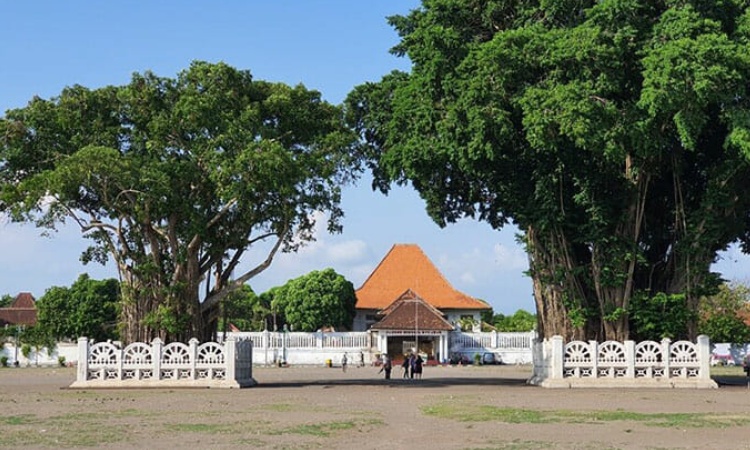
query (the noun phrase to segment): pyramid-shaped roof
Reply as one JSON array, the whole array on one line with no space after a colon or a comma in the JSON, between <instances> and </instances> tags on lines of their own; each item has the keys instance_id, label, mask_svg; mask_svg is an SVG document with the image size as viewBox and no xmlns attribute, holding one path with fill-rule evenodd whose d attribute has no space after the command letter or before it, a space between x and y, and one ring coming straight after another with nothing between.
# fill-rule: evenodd
<instances>
[{"instance_id":1,"label":"pyramid-shaped roof","mask_svg":"<svg viewBox=\"0 0 750 450\"><path fill-rule=\"evenodd\" d=\"M448 321L444 319L440 311L428 304L414 292L411 290L407 290L387 308L381 313L385 315L382 320L372 326L373 330L411 330L434 331L452 331L453 327Z\"/></svg>"},{"instance_id":2,"label":"pyramid-shaped roof","mask_svg":"<svg viewBox=\"0 0 750 450\"><path fill-rule=\"evenodd\" d=\"M36 324L37 318L37 314L35 302L33 295L27 292L21 292L14 300L9 307L4 308L0 308L0 326L11 325L25 325L32 326Z\"/></svg>"},{"instance_id":3,"label":"pyramid-shaped roof","mask_svg":"<svg viewBox=\"0 0 750 450\"><path fill-rule=\"evenodd\" d=\"M432 306L441 309L469 309L474 310L491 308L486 303L458 291L450 284L418 246L414 244L395 244L360 288L356 292L357 302L356 309L372 309L381 310L386 308L403 293L410 289Z\"/></svg>"}]
</instances>

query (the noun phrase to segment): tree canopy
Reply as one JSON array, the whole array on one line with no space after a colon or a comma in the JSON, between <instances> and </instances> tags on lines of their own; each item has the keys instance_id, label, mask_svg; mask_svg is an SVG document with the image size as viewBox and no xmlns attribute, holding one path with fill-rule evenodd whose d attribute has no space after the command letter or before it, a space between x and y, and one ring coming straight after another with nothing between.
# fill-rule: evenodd
<instances>
[{"instance_id":1,"label":"tree canopy","mask_svg":"<svg viewBox=\"0 0 750 450\"><path fill-rule=\"evenodd\" d=\"M53 228L62 221L72 220L93 243L83 254L84 262L114 259L123 283L122 303L123 341L146 341L158 335L165 339L210 338L214 332L221 299L269 266L278 250L293 251L311 239L317 211L327 214L329 231L340 231L340 189L355 173L350 150L354 135L342 125L340 108L323 101L318 91L253 79L249 71L238 70L223 63L196 62L173 78L160 77L150 72L134 74L129 84L92 89L75 85L50 100L35 98L24 108L9 110L0 122L0 209L10 212L15 220L34 220L38 226ZM255 264L240 272L240 262L252 248ZM199 289L201 283L208 283L208 289Z\"/></svg>"},{"instance_id":2,"label":"tree canopy","mask_svg":"<svg viewBox=\"0 0 750 450\"><path fill-rule=\"evenodd\" d=\"M702 298L700 302L699 315L699 332L708 336L712 342L721 342L739 344L750 342L750 327L746 322L750 317L750 287L742 284L735 283L731 284L722 284L716 294Z\"/></svg>"},{"instance_id":3,"label":"tree canopy","mask_svg":"<svg viewBox=\"0 0 750 450\"><path fill-rule=\"evenodd\" d=\"M330 268L320 271L313 271L305 275L291 280L284 285L269 292L272 297L271 304L271 310L281 314L283 322L293 327L298 331L315 331L325 327L350 330L356 313L355 309L356 299L353 284Z\"/></svg>"},{"instance_id":4,"label":"tree canopy","mask_svg":"<svg viewBox=\"0 0 750 450\"><path fill-rule=\"evenodd\" d=\"M411 183L425 201L428 213L441 227L468 215L499 229L511 222L521 229L528 254L541 336L621 340L629 338L631 302L634 296L681 295L688 310L697 311L698 299L719 285L709 268L718 253L737 241L748 251L750 223L750 107L750 14L747 1L546 0L534 1L425 0L418 10L388 19L402 38L392 52L410 58L413 64L411 73L393 72L379 82L360 85L346 98L347 118L365 143L378 189L387 191L391 183ZM695 337L698 322L692 319L682 337Z\"/></svg>"},{"instance_id":5,"label":"tree canopy","mask_svg":"<svg viewBox=\"0 0 750 450\"><path fill-rule=\"evenodd\" d=\"M36 303L38 318L36 328L43 329L44 333L56 339L69 339L74 340L83 336L96 341L118 338L118 326L119 282L115 279L93 280L83 273L70 287L55 286L46 290L43 296Z\"/></svg>"}]
</instances>

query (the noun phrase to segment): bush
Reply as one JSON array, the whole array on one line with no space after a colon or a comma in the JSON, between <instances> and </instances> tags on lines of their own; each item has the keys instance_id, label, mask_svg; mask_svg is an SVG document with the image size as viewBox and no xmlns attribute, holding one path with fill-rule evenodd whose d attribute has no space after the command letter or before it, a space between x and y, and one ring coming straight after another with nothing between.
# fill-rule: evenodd
<instances>
[{"instance_id":1,"label":"bush","mask_svg":"<svg viewBox=\"0 0 750 450\"><path fill-rule=\"evenodd\" d=\"M481 356L479 353L475 353L474 356L474 365L480 365L481 363Z\"/></svg>"},{"instance_id":2,"label":"bush","mask_svg":"<svg viewBox=\"0 0 750 450\"><path fill-rule=\"evenodd\" d=\"M3 367L8 367L8 358L7 356L3 356L1 357L0 358L0 366Z\"/></svg>"},{"instance_id":3,"label":"bush","mask_svg":"<svg viewBox=\"0 0 750 450\"><path fill-rule=\"evenodd\" d=\"M59 356L58 359L58 363L60 367L66 367L66 358L63 356Z\"/></svg>"}]
</instances>

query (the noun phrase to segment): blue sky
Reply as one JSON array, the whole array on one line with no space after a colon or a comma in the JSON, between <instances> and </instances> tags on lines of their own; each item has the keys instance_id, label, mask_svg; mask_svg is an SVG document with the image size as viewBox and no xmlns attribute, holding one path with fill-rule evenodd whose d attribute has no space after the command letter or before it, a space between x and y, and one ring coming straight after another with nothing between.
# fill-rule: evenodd
<instances>
[{"instance_id":1,"label":"blue sky","mask_svg":"<svg viewBox=\"0 0 750 450\"><path fill-rule=\"evenodd\" d=\"M159 75L173 77L193 60L222 61L238 68L250 70L256 79L298 84L320 91L326 100L339 104L355 85L375 80L394 69L409 70L409 61L397 58L387 52L397 41L397 35L384 18L394 14L405 14L420 3L414 0L344 1L231 1L209 2L183 1L146 2L41 1L4 3L0 20L0 111L23 106L35 95L45 98L56 96L67 85L80 84L90 88L126 84L132 73L150 70ZM343 234L330 235L321 230L316 241L298 253L279 255L269 269L248 283L259 293L307 272L331 267L359 287L395 243L417 243L453 285L462 292L488 301L497 312L510 314L519 309L534 310L531 282L523 273L527 268L526 256L515 241L516 229L493 230L485 224L467 220L440 230L426 215L423 203L411 188L395 188L387 197L371 191L367 179L344 191L343 206L345 213ZM75 228L64 227L50 238L41 237L34 227L12 224L0 217L0 294L30 291L38 298L51 286L69 286L84 271L95 278L116 277L115 268L80 264L78 258L86 243ZM745 282L748 259L734 248L715 268L728 278Z\"/></svg>"}]
</instances>

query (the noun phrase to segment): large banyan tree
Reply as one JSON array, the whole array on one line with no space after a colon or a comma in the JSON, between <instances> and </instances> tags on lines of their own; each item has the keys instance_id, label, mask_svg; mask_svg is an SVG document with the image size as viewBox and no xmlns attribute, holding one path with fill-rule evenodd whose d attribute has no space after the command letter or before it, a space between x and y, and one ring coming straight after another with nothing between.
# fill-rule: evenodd
<instances>
[{"instance_id":1,"label":"large banyan tree","mask_svg":"<svg viewBox=\"0 0 750 450\"><path fill-rule=\"evenodd\" d=\"M16 220L32 220L41 226L52 227L64 220L73 220L93 243L83 255L84 261L114 260L122 282L122 339L128 342L148 340L158 336L166 339L209 338L214 330L221 299L269 266L277 251L293 250L311 239L316 212L328 212L330 231L340 229L340 187L352 176L350 150L354 135L341 124L341 109L322 101L319 93L302 87L253 80L250 73L224 65L196 62L175 78L161 78L152 73L135 74L128 85L90 89L79 86L67 88L57 97L49 100L34 98L26 107L8 111L0 121L0 206ZM252 264L239 264L253 250Z\"/></svg>"},{"instance_id":2,"label":"large banyan tree","mask_svg":"<svg viewBox=\"0 0 750 450\"><path fill-rule=\"evenodd\" d=\"M695 312L699 297L716 286L717 278L709 269L720 251L739 241L747 251L750 207L750 44L750 2L737 0L495 0L425 0L419 9L389 19L402 38L392 51L413 61L411 73L392 72L377 83L359 85L347 98L347 116L367 145L377 186L386 192L391 183L411 183L425 201L429 215L441 226L469 215L498 229L511 222L519 227L528 255L541 336L619 340L630 338L633 301L667 295L681 296L687 309ZM684 337L694 337L696 330L693 320Z\"/></svg>"}]
</instances>

